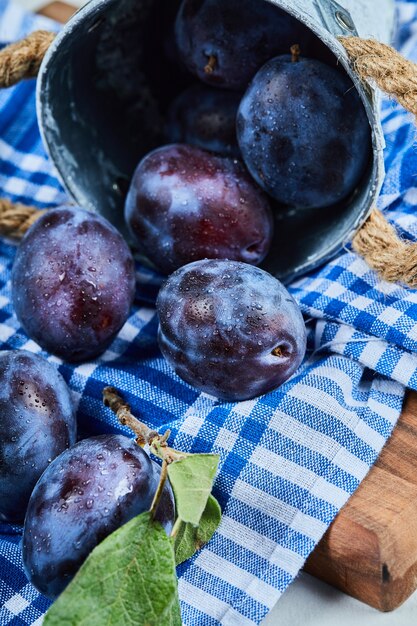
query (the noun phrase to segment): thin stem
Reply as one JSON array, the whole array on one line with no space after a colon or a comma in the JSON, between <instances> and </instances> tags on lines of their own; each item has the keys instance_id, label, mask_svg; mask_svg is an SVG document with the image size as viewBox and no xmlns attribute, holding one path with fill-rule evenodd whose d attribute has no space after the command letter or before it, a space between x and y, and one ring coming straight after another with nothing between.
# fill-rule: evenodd
<instances>
[{"instance_id":1,"label":"thin stem","mask_svg":"<svg viewBox=\"0 0 417 626\"><path fill-rule=\"evenodd\" d=\"M130 405L124 401L117 390L113 387L108 386L103 389L103 401L105 405L110 408L117 417L120 423L130 428L136 436L136 442L142 447L147 444L149 445L151 452L160 458L168 464L175 461L185 458L187 455L173 449L168 446L167 441L170 435L169 429L162 435L151 429L132 414Z\"/></svg>"},{"instance_id":2,"label":"thin stem","mask_svg":"<svg viewBox=\"0 0 417 626\"><path fill-rule=\"evenodd\" d=\"M146 425L133 416L130 405L124 401L115 388L109 386L103 389L103 399L104 405L109 407L116 416L121 424L129 427L137 437L136 442L143 447L147 443L149 443L150 436L154 437L157 433L153 431Z\"/></svg>"},{"instance_id":3,"label":"thin stem","mask_svg":"<svg viewBox=\"0 0 417 626\"><path fill-rule=\"evenodd\" d=\"M300 46L297 44L295 44L290 47L290 50L292 58L291 59L293 63L294 63L298 62L300 58L301 52Z\"/></svg>"},{"instance_id":4,"label":"thin stem","mask_svg":"<svg viewBox=\"0 0 417 626\"><path fill-rule=\"evenodd\" d=\"M166 461L168 464L185 458L187 455L179 451L173 449L168 446L165 439L166 434L161 436L154 437L150 444L150 449L152 453Z\"/></svg>"},{"instance_id":5,"label":"thin stem","mask_svg":"<svg viewBox=\"0 0 417 626\"><path fill-rule=\"evenodd\" d=\"M211 54L208 58L208 62L204 68L204 72L207 74L212 74L215 69L217 64L217 60L216 56L212 55Z\"/></svg>"},{"instance_id":6,"label":"thin stem","mask_svg":"<svg viewBox=\"0 0 417 626\"><path fill-rule=\"evenodd\" d=\"M159 483L152 502L150 509L151 514L154 519L159 503L165 484L168 475L167 470L168 465L165 460L162 465Z\"/></svg>"},{"instance_id":7,"label":"thin stem","mask_svg":"<svg viewBox=\"0 0 417 626\"><path fill-rule=\"evenodd\" d=\"M182 522L181 518L177 517L177 518L172 529L172 530L169 536L174 538L176 537L181 526Z\"/></svg>"}]
</instances>

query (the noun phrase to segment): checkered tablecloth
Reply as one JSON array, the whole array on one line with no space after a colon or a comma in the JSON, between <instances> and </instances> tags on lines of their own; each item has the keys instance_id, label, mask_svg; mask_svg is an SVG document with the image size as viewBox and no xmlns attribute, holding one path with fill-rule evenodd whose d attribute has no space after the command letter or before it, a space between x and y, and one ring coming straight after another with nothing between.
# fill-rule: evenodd
<instances>
[{"instance_id":1,"label":"checkered tablecloth","mask_svg":"<svg viewBox=\"0 0 417 626\"><path fill-rule=\"evenodd\" d=\"M22 332L10 303L10 272L16 248L4 241L0 243L0 340L2 349L22 348L43 354L61 371L71 389L78 408L79 429L84 434L124 431L101 403L101 388L108 383L120 389L132 406L149 424L162 431L170 427L172 446L189 451L217 452L222 460L214 491L224 511L221 526L207 546L178 569L183 621L188 626L231 625L244 626L258 624L287 588L331 522L372 466L400 414L406 385L417 390L417 291L380 281L361 259L349 252L290 286L309 322L309 353L305 364L283 387L258 399L235 404L220 402L195 390L175 376L161 356L156 343L157 322L154 305L160 279L142 267L137 266L137 297L131 316L109 349L96 361L73 366L45 353ZM0 195L43 207L57 205L67 200L41 145L35 114L33 80L0 93ZM389 100L383 102L383 122L387 144L386 155L387 177L379 202L404 237L417 240L417 221L413 207L417 197L417 154L411 117ZM0 528L0 626L39 625L49 604L28 582L22 570L20 545L21 528L2 524ZM24 13L5 0L0 0L0 43L11 42L34 28L52 28L48 21ZM417 60L417 2L398 2L400 25L397 44L406 55Z\"/></svg>"}]
</instances>

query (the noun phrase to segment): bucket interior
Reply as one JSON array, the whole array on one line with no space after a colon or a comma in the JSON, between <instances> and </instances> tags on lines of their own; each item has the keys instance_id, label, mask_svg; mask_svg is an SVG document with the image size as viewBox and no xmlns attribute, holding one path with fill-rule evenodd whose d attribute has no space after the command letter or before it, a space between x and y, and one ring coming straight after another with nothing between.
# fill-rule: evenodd
<instances>
[{"instance_id":1,"label":"bucket interior","mask_svg":"<svg viewBox=\"0 0 417 626\"><path fill-rule=\"evenodd\" d=\"M140 159L150 150L164 144L164 119L168 106L179 93L196 81L171 58L174 19L180 0L94 0L71 19L63 35L50 52L42 68L38 89L40 125L46 145L66 187L80 206L100 212L124 232L123 207L131 176ZM338 250L369 210L371 190L375 188L376 168L373 157L358 187L351 196L338 205L318 210L297 211L280 207L275 213L275 239L263 267L285 282L320 264ZM318 45L329 62L344 70L330 50L318 39Z\"/></svg>"}]
</instances>

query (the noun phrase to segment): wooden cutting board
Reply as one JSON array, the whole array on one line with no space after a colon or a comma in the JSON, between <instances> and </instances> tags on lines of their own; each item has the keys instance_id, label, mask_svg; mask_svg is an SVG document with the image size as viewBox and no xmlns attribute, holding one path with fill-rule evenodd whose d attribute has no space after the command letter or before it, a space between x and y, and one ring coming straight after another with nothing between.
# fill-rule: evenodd
<instances>
[{"instance_id":1,"label":"wooden cutting board","mask_svg":"<svg viewBox=\"0 0 417 626\"><path fill-rule=\"evenodd\" d=\"M374 467L339 514L305 565L306 571L361 601L382 611L391 611L403 603L417 589L417 393L411 392L408 396L399 422ZM73 6L57 1L47 5L38 12L64 23L76 10Z\"/></svg>"},{"instance_id":2,"label":"wooden cutting board","mask_svg":"<svg viewBox=\"0 0 417 626\"><path fill-rule=\"evenodd\" d=\"M408 392L401 417L375 465L334 521L327 532L306 563L305 570L350 595L382 611L391 611L403 603L417 589L417 392Z\"/></svg>"}]
</instances>

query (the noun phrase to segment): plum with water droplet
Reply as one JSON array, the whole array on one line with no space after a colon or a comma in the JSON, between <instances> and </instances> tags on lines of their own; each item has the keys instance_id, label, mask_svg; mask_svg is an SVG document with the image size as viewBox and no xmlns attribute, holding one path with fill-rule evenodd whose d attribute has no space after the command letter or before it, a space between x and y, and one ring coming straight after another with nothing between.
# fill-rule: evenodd
<instances>
[{"instance_id":1,"label":"plum with water droplet","mask_svg":"<svg viewBox=\"0 0 417 626\"><path fill-rule=\"evenodd\" d=\"M280 282L264 270L244 263L222 260L201 260L180 268L169 277L160 290L157 301L157 308L160 324L158 338L162 353L178 375L196 388L224 400L237 401L249 399L265 393L283 384L298 368L304 357L306 346L306 331L302 315L296 302Z\"/></svg>"},{"instance_id":2,"label":"plum with water droplet","mask_svg":"<svg viewBox=\"0 0 417 626\"><path fill-rule=\"evenodd\" d=\"M160 469L134 441L123 435L100 435L83 440L62 454L50 465L36 485L30 500L25 520L23 539L23 560L26 573L31 583L42 593L52 599L56 598L68 584L92 550L108 535L133 518L150 508L159 481ZM166 482L155 517L169 534L173 526L175 513L174 497L170 485Z\"/></svg>"},{"instance_id":3,"label":"plum with water droplet","mask_svg":"<svg viewBox=\"0 0 417 626\"><path fill-rule=\"evenodd\" d=\"M67 385L55 366L42 357L23 350L0 351L0 520L10 522L18 523L23 521L28 501L36 482L52 460L67 448L74 444L76 439L76 420L70 395Z\"/></svg>"},{"instance_id":4,"label":"plum with water droplet","mask_svg":"<svg viewBox=\"0 0 417 626\"><path fill-rule=\"evenodd\" d=\"M18 248L12 272L12 297L15 313L25 332L43 348L69 361L83 361L96 356L106 349L127 319L134 296L135 282L133 257L126 243L118 231L103 217L76 207L68 206L46 211L30 228Z\"/></svg>"},{"instance_id":5,"label":"plum with water droplet","mask_svg":"<svg viewBox=\"0 0 417 626\"><path fill-rule=\"evenodd\" d=\"M318 208L330 206L342 201L355 191L366 171L371 156L371 131L365 110L357 91L347 74L317 60L305 58L296 51L292 56L284 55L270 60L258 71L241 101L237 118L237 135L243 159L250 173L261 187L281 204L301 209Z\"/></svg>"},{"instance_id":6,"label":"plum with water droplet","mask_svg":"<svg viewBox=\"0 0 417 626\"><path fill-rule=\"evenodd\" d=\"M230 158L222 157L186 144L172 144L155 150L147 155L139 164L134 174L126 201L125 210L126 221L139 248L161 272L168 274L181 266L198 259L209 258L228 258L254 264L260 263L268 252L272 238L272 215L268 199L251 178L242 164Z\"/></svg>"}]
</instances>

